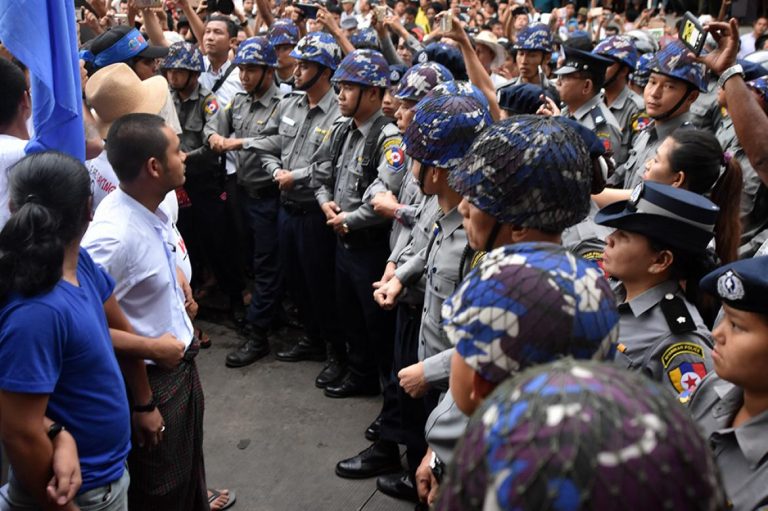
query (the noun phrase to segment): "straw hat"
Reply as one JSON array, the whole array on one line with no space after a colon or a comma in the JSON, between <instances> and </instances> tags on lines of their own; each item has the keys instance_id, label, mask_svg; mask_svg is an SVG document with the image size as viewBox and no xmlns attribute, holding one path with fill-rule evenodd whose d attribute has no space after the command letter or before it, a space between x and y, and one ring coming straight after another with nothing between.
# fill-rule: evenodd
<instances>
[{"instance_id":1,"label":"straw hat","mask_svg":"<svg viewBox=\"0 0 768 511\"><path fill-rule=\"evenodd\" d=\"M506 59L506 55L504 47L499 43L497 38L491 31L481 31L474 39L475 44L481 44L490 48L494 53L495 57L492 63L492 67L496 68L502 66Z\"/></svg>"},{"instance_id":2,"label":"straw hat","mask_svg":"<svg viewBox=\"0 0 768 511\"><path fill-rule=\"evenodd\" d=\"M114 121L127 114L134 113L142 113L159 114L168 99L168 85L166 79L161 76L155 76L144 81L139 78L129 66L123 63L117 63L105 67L96 72L88 81L86 85L86 100L92 108L98 129L102 138L106 138L109 129Z\"/></svg>"}]
</instances>

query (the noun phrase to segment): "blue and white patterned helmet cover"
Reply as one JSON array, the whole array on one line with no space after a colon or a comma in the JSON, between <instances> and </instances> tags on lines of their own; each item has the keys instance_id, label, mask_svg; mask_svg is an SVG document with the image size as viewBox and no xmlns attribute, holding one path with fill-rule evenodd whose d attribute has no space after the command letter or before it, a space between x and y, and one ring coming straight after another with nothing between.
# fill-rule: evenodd
<instances>
[{"instance_id":1,"label":"blue and white patterned helmet cover","mask_svg":"<svg viewBox=\"0 0 768 511\"><path fill-rule=\"evenodd\" d=\"M205 70L203 56L196 44L188 42L177 42L170 45L168 53L162 62L161 69L183 69L201 73Z\"/></svg>"},{"instance_id":2,"label":"blue and white patterned helmet cover","mask_svg":"<svg viewBox=\"0 0 768 511\"><path fill-rule=\"evenodd\" d=\"M425 62L427 63L417 64L408 69L402 77L394 95L397 99L404 100L418 101L425 97L427 93L440 83L453 80L453 76L449 70L444 66L435 62Z\"/></svg>"},{"instance_id":3,"label":"blue and white patterned helmet cover","mask_svg":"<svg viewBox=\"0 0 768 511\"><path fill-rule=\"evenodd\" d=\"M233 63L236 65L258 65L270 67L277 67L277 57L274 49L266 37L260 36L247 38L239 45Z\"/></svg>"},{"instance_id":4,"label":"blue and white patterned helmet cover","mask_svg":"<svg viewBox=\"0 0 768 511\"><path fill-rule=\"evenodd\" d=\"M327 33L321 32L313 32L308 34L299 41L294 49L291 51L290 56L296 59L312 62L323 66L335 71L341 60L341 49L333 36Z\"/></svg>"},{"instance_id":5,"label":"blue and white patterned helmet cover","mask_svg":"<svg viewBox=\"0 0 768 511\"><path fill-rule=\"evenodd\" d=\"M354 83L365 86L386 88L389 87L389 79L388 75L389 67L385 59L381 53L375 50L362 49L353 51L342 60L332 78L332 81L336 83L345 82Z\"/></svg>"}]
</instances>

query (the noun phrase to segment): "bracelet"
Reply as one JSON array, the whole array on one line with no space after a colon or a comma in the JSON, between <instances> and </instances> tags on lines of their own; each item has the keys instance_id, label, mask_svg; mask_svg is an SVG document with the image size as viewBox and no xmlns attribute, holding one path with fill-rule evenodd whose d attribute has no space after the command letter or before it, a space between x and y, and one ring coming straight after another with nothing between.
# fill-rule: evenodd
<instances>
[{"instance_id":1,"label":"bracelet","mask_svg":"<svg viewBox=\"0 0 768 511\"><path fill-rule=\"evenodd\" d=\"M57 423L53 423L49 428L47 433L48 439L52 440L60 433L66 429L62 426L63 425Z\"/></svg>"},{"instance_id":2,"label":"bracelet","mask_svg":"<svg viewBox=\"0 0 768 511\"><path fill-rule=\"evenodd\" d=\"M144 405L138 405L134 404L132 408L133 412L144 413L148 413L154 411L157 407L153 396L148 403Z\"/></svg>"},{"instance_id":3,"label":"bracelet","mask_svg":"<svg viewBox=\"0 0 768 511\"><path fill-rule=\"evenodd\" d=\"M717 82L717 85L719 88L723 88L726 81L734 76L734 75L739 74L744 78L744 72L743 67L739 64L735 64L724 71L720 76Z\"/></svg>"}]
</instances>

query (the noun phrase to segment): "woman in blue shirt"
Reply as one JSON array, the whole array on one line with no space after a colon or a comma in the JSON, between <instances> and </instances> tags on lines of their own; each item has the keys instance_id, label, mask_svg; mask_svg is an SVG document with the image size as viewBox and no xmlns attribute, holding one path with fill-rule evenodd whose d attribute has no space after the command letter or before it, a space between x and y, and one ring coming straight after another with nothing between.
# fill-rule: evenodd
<instances>
[{"instance_id":1,"label":"woman in blue shirt","mask_svg":"<svg viewBox=\"0 0 768 511\"><path fill-rule=\"evenodd\" d=\"M80 162L64 154L49 152L27 156L9 171L10 201L12 215L0 234L0 411L1 438L13 470L7 498L15 509L48 509L54 507L46 495L46 485L50 478L53 453L51 440L65 428L77 442L83 485L74 500L56 509L127 510L126 494L129 480L125 464L130 447L131 419L125 385L114 351L103 306L112 296L114 281L78 246L91 216L91 182L86 169ZM131 379L126 369L126 380L131 387Z\"/></svg>"}]
</instances>

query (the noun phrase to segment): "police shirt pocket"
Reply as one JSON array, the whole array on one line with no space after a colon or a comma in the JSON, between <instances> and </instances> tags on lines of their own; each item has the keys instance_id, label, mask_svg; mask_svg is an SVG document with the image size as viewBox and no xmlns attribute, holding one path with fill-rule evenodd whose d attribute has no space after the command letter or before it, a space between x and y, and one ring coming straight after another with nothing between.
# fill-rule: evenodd
<instances>
[{"instance_id":1,"label":"police shirt pocket","mask_svg":"<svg viewBox=\"0 0 768 511\"><path fill-rule=\"evenodd\" d=\"M204 124L203 116L198 113L191 115L185 120L183 127L184 131L196 132L202 132Z\"/></svg>"},{"instance_id":2,"label":"police shirt pocket","mask_svg":"<svg viewBox=\"0 0 768 511\"><path fill-rule=\"evenodd\" d=\"M280 122L278 129L278 133L282 136L293 138L296 136L298 129L298 125L291 125L285 122Z\"/></svg>"},{"instance_id":3,"label":"police shirt pocket","mask_svg":"<svg viewBox=\"0 0 768 511\"><path fill-rule=\"evenodd\" d=\"M616 354L615 358L615 362L621 366L627 369L635 369L636 365L630 356L626 354L627 353L619 349Z\"/></svg>"},{"instance_id":4,"label":"police shirt pocket","mask_svg":"<svg viewBox=\"0 0 768 511\"><path fill-rule=\"evenodd\" d=\"M242 133L245 122L244 116L240 114L233 114L232 121L232 125L233 129L237 135L241 135Z\"/></svg>"}]
</instances>

